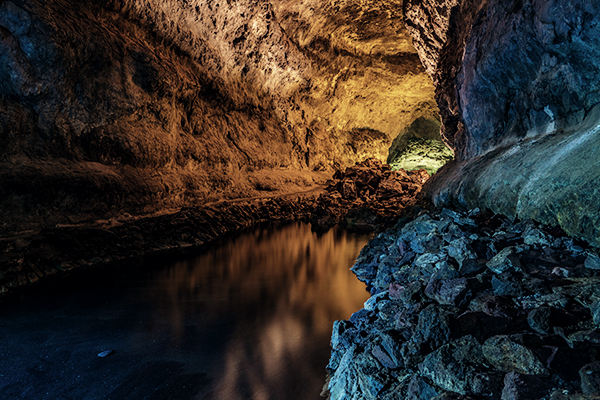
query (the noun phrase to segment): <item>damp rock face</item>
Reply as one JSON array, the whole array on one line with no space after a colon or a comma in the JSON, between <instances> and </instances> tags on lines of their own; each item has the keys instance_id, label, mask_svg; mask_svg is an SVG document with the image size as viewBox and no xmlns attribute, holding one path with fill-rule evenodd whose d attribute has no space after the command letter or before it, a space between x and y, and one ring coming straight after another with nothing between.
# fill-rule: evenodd
<instances>
[{"instance_id":1,"label":"damp rock face","mask_svg":"<svg viewBox=\"0 0 600 400\"><path fill-rule=\"evenodd\" d=\"M598 230L599 200L595 188L600 182L598 154L600 142L596 133L600 123L598 85L600 81L600 48L597 44L600 37L600 4L578 0L533 1L475 0L410 0L405 3L407 26L424 65L434 80L444 139L454 151L457 162L448 166L436 178L428 191L439 205L457 201L469 208L488 208L503 214L560 226L568 233L599 244Z\"/></svg>"},{"instance_id":2,"label":"damp rock face","mask_svg":"<svg viewBox=\"0 0 600 400\"><path fill-rule=\"evenodd\" d=\"M600 294L600 275L592 262L598 254L597 249L567 236L560 229L546 227L530 221L517 222L496 214L476 210L466 213L443 209L421 213L416 219L400 221L395 227L378 235L364 248L352 269L371 291L371 299L347 321L337 321L334 325L328 387L330 399L517 399L594 398L600 392L600 326L595 315Z\"/></svg>"}]
</instances>

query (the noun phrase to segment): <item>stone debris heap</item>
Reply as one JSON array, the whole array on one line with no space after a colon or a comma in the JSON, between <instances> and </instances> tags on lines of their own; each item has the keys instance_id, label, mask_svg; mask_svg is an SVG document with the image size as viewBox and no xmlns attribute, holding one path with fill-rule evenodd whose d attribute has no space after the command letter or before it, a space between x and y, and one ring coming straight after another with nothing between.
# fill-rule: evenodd
<instances>
[{"instance_id":1,"label":"stone debris heap","mask_svg":"<svg viewBox=\"0 0 600 400\"><path fill-rule=\"evenodd\" d=\"M402 170L392 171L389 165L385 165L378 159L370 158L343 171L337 171L325 191L318 199L318 205L311 220L312 224L317 227L321 226L326 229L336 224L341 223L350 228L371 230L387 218L399 216L405 207L413 204L423 185L431 177L424 169L409 171Z\"/></svg>"},{"instance_id":2,"label":"stone debris heap","mask_svg":"<svg viewBox=\"0 0 600 400\"><path fill-rule=\"evenodd\" d=\"M328 393L331 400L388 399L492 399L513 400L536 399L600 399L600 258L595 250L555 229L542 227L530 221L514 222L500 216L476 210L466 214L444 209L425 213L410 222L400 221L394 228L377 236L362 251L352 270L369 288L371 295L364 308L347 320L335 322L331 341L332 353L329 365Z\"/></svg>"}]
</instances>

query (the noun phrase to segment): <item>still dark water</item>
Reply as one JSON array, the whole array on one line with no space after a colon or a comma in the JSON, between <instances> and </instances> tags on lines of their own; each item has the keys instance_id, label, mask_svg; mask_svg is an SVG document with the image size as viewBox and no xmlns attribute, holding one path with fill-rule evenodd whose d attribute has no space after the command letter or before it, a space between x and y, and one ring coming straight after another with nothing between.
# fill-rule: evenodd
<instances>
[{"instance_id":1,"label":"still dark water","mask_svg":"<svg viewBox=\"0 0 600 400\"><path fill-rule=\"evenodd\" d=\"M108 277L87 278L74 290L52 291L0 306L0 399L210 399L225 400L248 399L317 399L325 380L325 369L329 356L329 340L334 319L347 319L369 297L365 288L349 270L368 237L353 235L336 228L320 236L310 231L310 225L298 223L281 227L260 229L232 238L193 258L173 264L126 274L114 272ZM96 355L106 349L115 352L102 359Z\"/></svg>"}]
</instances>

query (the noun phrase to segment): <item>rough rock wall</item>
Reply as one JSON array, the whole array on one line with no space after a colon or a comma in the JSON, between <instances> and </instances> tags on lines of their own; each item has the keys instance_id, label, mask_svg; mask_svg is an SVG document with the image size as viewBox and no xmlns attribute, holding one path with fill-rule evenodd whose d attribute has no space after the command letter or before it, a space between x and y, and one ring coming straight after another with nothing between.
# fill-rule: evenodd
<instances>
[{"instance_id":1,"label":"rough rock wall","mask_svg":"<svg viewBox=\"0 0 600 400\"><path fill-rule=\"evenodd\" d=\"M600 5L593 2L574 0L511 0L473 0L429 1L409 0L404 4L407 23L422 61L433 78L443 123L442 133L447 143L454 149L458 162L450 166L432 182L429 190L439 202L454 201L470 207L483 206L499 212L561 226L571 234L582 236L600 245L598 195L595 189L600 181L598 173L598 144L600 65Z\"/></svg>"},{"instance_id":2,"label":"rough rock wall","mask_svg":"<svg viewBox=\"0 0 600 400\"><path fill-rule=\"evenodd\" d=\"M302 166L303 152L297 137L283 126L268 94L223 79L213 72L221 58L207 45L201 46L202 58L192 58L166 37L160 37L144 23L156 28L160 21L137 21L123 10L110 10L92 2L57 1L7 1L0 4L0 21L3 51L0 56L0 121L2 206L5 224L13 218L43 219L61 211L66 213L109 212L111 208L143 211L184 204L191 199L214 197L243 184L242 175L253 169Z\"/></svg>"},{"instance_id":3,"label":"rough rock wall","mask_svg":"<svg viewBox=\"0 0 600 400\"><path fill-rule=\"evenodd\" d=\"M314 69L311 79L311 89L308 95L302 98L308 124L313 128L326 132L326 137L342 138L349 146L336 150L351 158L356 154L361 160L374 156L385 162L391 142L399 135L403 135L418 117L433 121L439 120L437 108L433 99L433 87L419 60L403 20L401 0L338 0L325 2L317 0L273 0L274 8L282 27L294 42L311 61ZM324 147L323 138L311 137L310 148ZM434 133L439 137L439 129ZM325 159L316 163L326 163Z\"/></svg>"},{"instance_id":4,"label":"rough rock wall","mask_svg":"<svg viewBox=\"0 0 600 400\"><path fill-rule=\"evenodd\" d=\"M212 199L256 194L257 189L273 189L286 182L310 185L312 178L285 171L332 170L377 154L382 160L394 137L418 117L436 118L432 85L419 64L402 23L402 16L370 3L347 1L322 5L314 1L245 0L239 1L140 0L84 1L64 0L0 0L0 211L4 216L4 227L35 221L64 222L60 213L72 216L69 222L108 213L145 212ZM347 19L333 17L349 9L355 12ZM385 24L385 30L371 29L369 22ZM407 95L397 88L412 89Z\"/></svg>"}]
</instances>

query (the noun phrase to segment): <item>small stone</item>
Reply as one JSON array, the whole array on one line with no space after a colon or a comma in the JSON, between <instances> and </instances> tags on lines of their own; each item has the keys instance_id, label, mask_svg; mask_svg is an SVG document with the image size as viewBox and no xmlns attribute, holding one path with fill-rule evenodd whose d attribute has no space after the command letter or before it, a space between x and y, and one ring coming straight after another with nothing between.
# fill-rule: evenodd
<instances>
[{"instance_id":1,"label":"small stone","mask_svg":"<svg viewBox=\"0 0 600 400\"><path fill-rule=\"evenodd\" d=\"M391 283L388 290L389 292L389 297L393 299L401 299L403 293L405 289L404 286L398 283Z\"/></svg>"},{"instance_id":2,"label":"small stone","mask_svg":"<svg viewBox=\"0 0 600 400\"><path fill-rule=\"evenodd\" d=\"M488 339L483 345L482 350L485 357L495 368L507 372L515 372L527 375L548 375L548 370L542 364L533 352L526 347L514 341L508 336L503 335L499 335Z\"/></svg>"},{"instance_id":3,"label":"small stone","mask_svg":"<svg viewBox=\"0 0 600 400\"><path fill-rule=\"evenodd\" d=\"M107 350L100 352L98 355L98 357L103 358L107 357L113 354L114 352L114 350Z\"/></svg>"},{"instance_id":4,"label":"small stone","mask_svg":"<svg viewBox=\"0 0 600 400\"><path fill-rule=\"evenodd\" d=\"M445 253L441 252L442 253L436 253L434 254L430 253L426 253L420 256L414 261L414 265L418 267L423 267L427 265L428 264L434 264L438 263L447 259L447 257Z\"/></svg>"},{"instance_id":5,"label":"small stone","mask_svg":"<svg viewBox=\"0 0 600 400\"><path fill-rule=\"evenodd\" d=\"M374 357L385 367L391 369L395 369L399 368L399 365L393 361L387 353L378 345L374 346L371 352Z\"/></svg>"},{"instance_id":6,"label":"small stone","mask_svg":"<svg viewBox=\"0 0 600 400\"><path fill-rule=\"evenodd\" d=\"M378 294L370 297L364 304L364 309L368 311L372 311L376 309L377 302L378 302L388 295L388 292L382 292Z\"/></svg>"},{"instance_id":7,"label":"small stone","mask_svg":"<svg viewBox=\"0 0 600 400\"><path fill-rule=\"evenodd\" d=\"M428 400L438 395L438 392L422 378L415 374L411 380L408 386L408 390L406 398L408 400Z\"/></svg>"},{"instance_id":8,"label":"small stone","mask_svg":"<svg viewBox=\"0 0 600 400\"><path fill-rule=\"evenodd\" d=\"M386 333L382 333L380 337L381 337L381 345L388 355L394 364L399 367L403 367L403 361L401 353L400 345L390 334Z\"/></svg>"},{"instance_id":9,"label":"small stone","mask_svg":"<svg viewBox=\"0 0 600 400\"><path fill-rule=\"evenodd\" d=\"M435 276L437 279L446 280L450 279L459 278L460 276L459 272L447 261L445 260L435 264L436 271Z\"/></svg>"},{"instance_id":10,"label":"small stone","mask_svg":"<svg viewBox=\"0 0 600 400\"><path fill-rule=\"evenodd\" d=\"M522 236L525 244L531 245L548 246L550 243L547 235L540 230L536 228L532 223L524 231Z\"/></svg>"},{"instance_id":11,"label":"small stone","mask_svg":"<svg viewBox=\"0 0 600 400\"><path fill-rule=\"evenodd\" d=\"M581 388L583 393L588 394L596 394L600 393L600 362L596 361L586 365L579 370L579 374L581 379Z\"/></svg>"},{"instance_id":12,"label":"small stone","mask_svg":"<svg viewBox=\"0 0 600 400\"><path fill-rule=\"evenodd\" d=\"M461 301L468 290L468 282L466 278L459 278L443 281L432 278L425 289L425 295L443 305L457 305Z\"/></svg>"},{"instance_id":13,"label":"small stone","mask_svg":"<svg viewBox=\"0 0 600 400\"><path fill-rule=\"evenodd\" d=\"M513 283L509 281L503 281L499 279L494 275L491 280L493 291L495 295L500 296L518 296L520 293L520 288Z\"/></svg>"},{"instance_id":14,"label":"small stone","mask_svg":"<svg viewBox=\"0 0 600 400\"><path fill-rule=\"evenodd\" d=\"M460 275L465 276L469 276L474 275L486 268L485 261L481 262L477 260L473 259L464 260L459 270Z\"/></svg>"},{"instance_id":15,"label":"small stone","mask_svg":"<svg viewBox=\"0 0 600 400\"><path fill-rule=\"evenodd\" d=\"M472 241L464 237L453 240L449 243L447 248L448 250L448 255L456 260L459 265L459 267L462 266L463 261L467 259L477 259L477 254L472 250L470 244Z\"/></svg>"},{"instance_id":16,"label":"small stone","mask_svg":"<svg viewBox=\"0 0 600 400\"><path fill-rule=\"evenodd\" d=\"M473 336L465 336L441 347L427 356L419 366L421 375L432 380L434 384L445 390L465 395L479 395L498 399L501 388L499 376L485 372L483 366L486 362L479 343Z\"/></svg>"},{"instance_id":17,"label":"small stone","mask_svg":"<svg viewBox=\"0 0 600 400\"><path fill-rule=\"evenodd\" d=\"M500 274L508 270L521 270L521 264L519 259L516 253L515 247L507 247L501 251L489 261L485 265L496 274Z\"/></svg>"},{"instance_id":18,"label":"small stone","mask_svg":"<svg viewBox=\"0 0 600 400\"><path fill-rule=\"evenodd\" d=\"M597 254L593 253L589 253L584 263L585 268L586 268L594 270L600 270L600 258Z\"/></svg>"},{"instance_id":19,"label":"small stone","mask_svg":"<svg viewBox=\"0 0 600 400\"><path fill-rule=\"evenodd\" d=\"M572 343L576 342L589 343L597 345L600 345L600 333L596 330L583 330L585 331L580 331L570 334L567 339L567 342Z\"/></svg>"},{"instance_id":20,"label":"small stone","mask_svg":"<svg viewBox=\"0 0 600 400\"><path fill-rule=\"evenodd\" d=\"M501 400L529 400L538 399L544 396L551 390L552 384L550 380L542 378L538 376L525 375L514 372L510 372L505 375L504 382L504 388L502 392Z\"/></svg>"},{"instance_id":21,"label":"small stone","mask_svg":"<svg viewBox=\"0 0 600 400\"><path fill-rule=\"evenodd\" d=\"M541 307L530 311L527 318L527 321L530 327L535 331L543 335L548 335L550 332L550 323L551 307Z\"/></svg>"},{"instance_id":22,"label":"small stone","mask_svg":"<svg viewBox=\"0 0 600 400\"><path fill-rule=\"evenodd\" d=\"M568 270L564 268L560 267L554 267L551 273L552 274L561 277L568 277L570 274Z\"/></svg>"}]
</instances>

